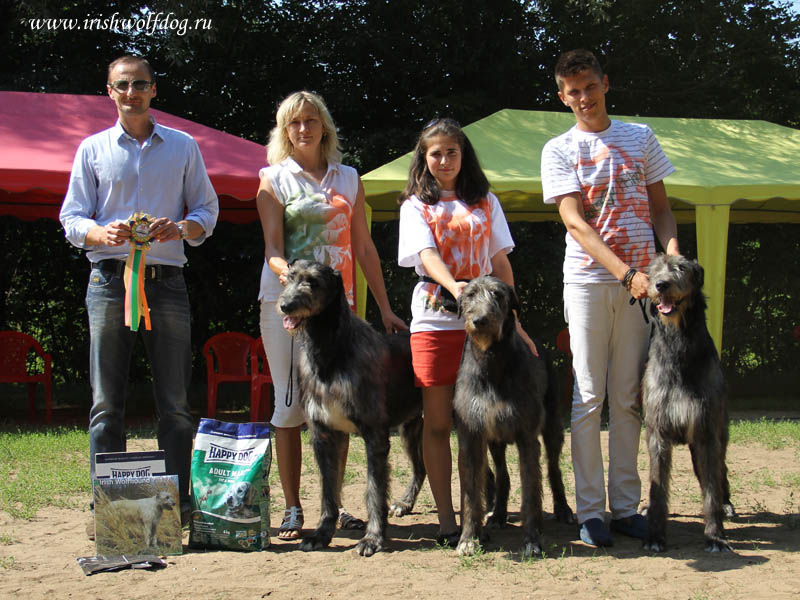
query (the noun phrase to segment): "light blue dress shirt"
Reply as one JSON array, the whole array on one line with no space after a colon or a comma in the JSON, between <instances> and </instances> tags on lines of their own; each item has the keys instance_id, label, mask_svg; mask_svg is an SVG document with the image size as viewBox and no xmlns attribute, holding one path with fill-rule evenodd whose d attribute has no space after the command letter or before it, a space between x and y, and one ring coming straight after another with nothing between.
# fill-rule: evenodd
<instances>
[{"instance_id":1,"label":"light blue dress shirt","mask_svg":"<svg viewBox=\"0 0 800 600\"><path fill-rule=\"evenodd\" d=\"M127 220L134 212L144 212L155 218L166 217L176 222L183 219L195 221L203 227L204 235L186 242L196 247L213 232L219 212L218 199L209 179L199 148L193 138L184 132L154 123L153 132L143 144L127 134L118 120L113 127L84 139L77 150L72 169L68 190L61 209L60 218L68 240L75 246L88 249L87 256L91 263L106 259L126 259L130 246L87 246L84 238L94 225L104 226L116 220ZM146 263L182 266L186 261L182 240L172 240L165 242L153 241L146 255Z\"/></svg>"}]
</instances>

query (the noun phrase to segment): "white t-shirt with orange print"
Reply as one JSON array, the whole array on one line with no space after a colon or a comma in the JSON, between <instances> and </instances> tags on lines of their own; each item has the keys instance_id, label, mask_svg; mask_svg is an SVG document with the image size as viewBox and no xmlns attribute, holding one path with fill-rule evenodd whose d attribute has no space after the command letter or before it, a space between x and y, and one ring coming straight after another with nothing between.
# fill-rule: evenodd
<instances>
[{"instance_id":1,"label":"white t-shirt with orange print","mask_svg":"<svg viewBox=\"0 0 800 600\"><path fill-rule=\"evenodd\" d=\"M582 198L585 219L615 254L634 269L643 270L649 265L655 250L646 186L659 182L675 170L661 148L654 134L647 125L612 120L610 127L601 132L585 132L574 127L565 133L547 142L542 153L541 170L544 203L555 203L555 197L580 191ZM564 268L564 283L596 283L617 282L616 278L584 251L578 242L567 232Z\"/></svg>"},{"instance_id":2,"label":"white t-shirt with orange print","mask_svg":"<svg viewBox=\"0 0 800 600\"><path fill-rule=\"evenodd\" d=\"M400 211L398 262L401 267L414 267L417 274L428 277L418 254L426 248L436 248L455 279L471 279L492 273L491 259L499 252L509 253L515 246L500 203L494 194L490 193L478 204L470 206L458 199L453 192L442 192L439 201L433 205L426 205L414 196L403 202ZM464 329L463 320L453 313L446 311L441 305L441 286L432 283L418 282L414 289L411 305L412 315L411 332L454 330Z\"/></svg>"}]
</instances>

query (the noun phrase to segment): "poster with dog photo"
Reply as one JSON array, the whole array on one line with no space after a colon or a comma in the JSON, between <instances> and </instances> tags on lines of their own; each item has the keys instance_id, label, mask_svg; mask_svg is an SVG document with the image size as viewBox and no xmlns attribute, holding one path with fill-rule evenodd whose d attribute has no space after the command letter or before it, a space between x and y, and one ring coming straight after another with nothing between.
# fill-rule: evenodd
<instances>
[{"instance_id":1,"label":"poster with dog photo","mask_svg":"<svg viewBox=\"0 0 800 600\"><path fill-rule=\"evenodd\" d=\"M93 488L95 511L96 551L98 555L146 554L173 555L182 554L182 541L177 475L136 478L95 478Z\"/></svg>"}]
</instances>

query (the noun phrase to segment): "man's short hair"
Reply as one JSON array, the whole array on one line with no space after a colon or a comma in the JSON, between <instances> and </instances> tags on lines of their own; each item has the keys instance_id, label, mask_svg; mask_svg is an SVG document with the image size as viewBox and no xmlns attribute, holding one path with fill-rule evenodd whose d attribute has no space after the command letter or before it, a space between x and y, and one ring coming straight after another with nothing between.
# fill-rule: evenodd
<instances>
[{"instance_id":1,"label":"man's short hair","mask_svg":"<svg viewBox=\"0 0 800 600\"><path fill-rule=\"evenodd\" d=\"M123 63L138 63L145 67L148 72L148 74L150 81L155 82L155 74L153 69L149 62L143 57L132 55L125 55L116 59L109 64L107 78L110 82L111 73L116 66Z\"/></svg>"},{"instance_id":2,"label":"man's short hair","mask_svg":"<svg viewBox=\"0 0 800 600\"><path fill-rule=\"evenodd\" d=\"M601 78L604 74L599 62L593 53L584 49L575 49L563 53L559 58L555 67L555 79L560 90L562 86L562 81L564 77L573 76L585 70L591 70Z\"/></svg>"}]
</instances>

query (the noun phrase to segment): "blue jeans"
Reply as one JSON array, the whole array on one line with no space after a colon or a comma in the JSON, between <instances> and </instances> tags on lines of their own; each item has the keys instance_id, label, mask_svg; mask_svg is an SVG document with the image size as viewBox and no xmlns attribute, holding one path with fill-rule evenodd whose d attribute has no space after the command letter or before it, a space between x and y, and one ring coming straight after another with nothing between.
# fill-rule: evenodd
<instances>
[{"instance_id":1,"label":"blue jeans","mask_svg":"<svg viewBox=\"0 0 800 600\"><path fill-rule=\"evenodd\" d=\"M187 390L191 377L190 311L186 287L182 272L174 269L166 277L145 280L145 292L150 311L152 330L146 331L143 319L139 330L150 360L158 419L158 446L165 451L166 472L179 475L179 486L182 506L189 504L189 479L192 441L194 426L187 399ZM94 267L91 271L86 297L90 334L90 378L93 400L90 416L90 455L92 480L95 474L95 453L126 451L125 410L130 388L129 367L137 334L124 324L124 284L121 275Z\"/></svg>"}]
</instances>

